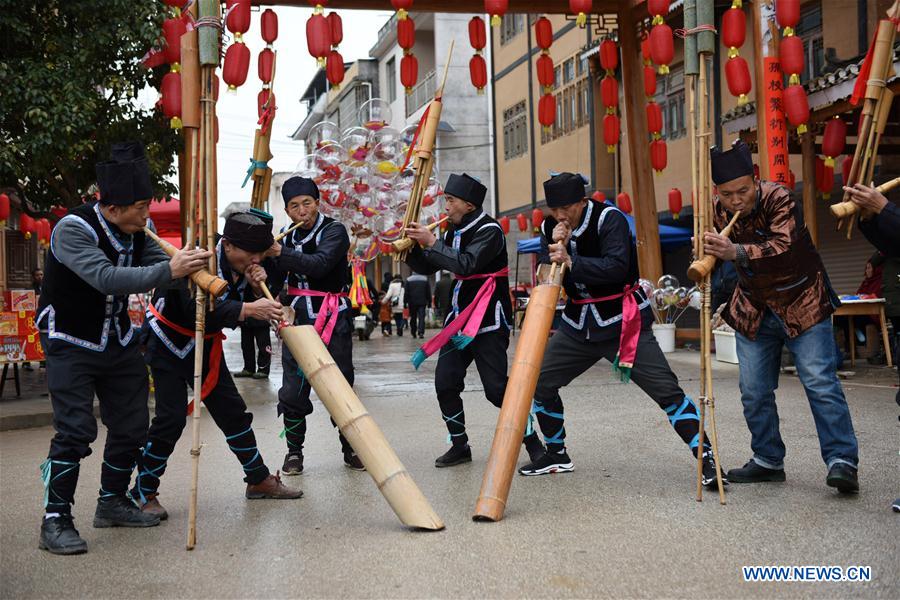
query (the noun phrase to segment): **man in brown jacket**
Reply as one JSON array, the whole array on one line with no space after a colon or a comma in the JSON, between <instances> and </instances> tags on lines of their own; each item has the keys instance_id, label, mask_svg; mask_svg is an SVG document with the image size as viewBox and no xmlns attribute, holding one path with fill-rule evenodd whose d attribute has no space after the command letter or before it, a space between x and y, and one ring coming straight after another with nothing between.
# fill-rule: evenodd
<instances>
[{"instance_id":1,"label":"man in brown jacket","mask_svg":"<svg viewBox=\"0 0 900 600\"><path fill-rule=\"evenodd\" d=\"M727 478L734 483L784 481L785 447L781 438L774 391L777 387L782 347L786 345L795 357L798 375L805 390L814 417L822 456L828 468L826 483L842 492L858 492L858 448L847 403L836 375L836 349L830 316L839 302L830 285L825 269L803 220L802 207L794 202L789 190L775 183L755 179L750 149L739 140L726 152L711 148L712 178L718 189L713 216L720 231L737 210L741 213L728 238L711 232L704 235L706 252L734 263L740 279L723 317L735 329L740 370L740 387L745 419L751 432L752 458L741 468L730 470Z\"/></svg>"}]
</instances>

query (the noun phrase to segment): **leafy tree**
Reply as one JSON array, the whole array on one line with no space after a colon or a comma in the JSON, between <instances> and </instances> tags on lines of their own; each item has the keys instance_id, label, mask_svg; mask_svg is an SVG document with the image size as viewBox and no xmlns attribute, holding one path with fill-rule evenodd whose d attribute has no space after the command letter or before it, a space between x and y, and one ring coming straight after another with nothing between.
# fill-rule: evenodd
<instances>
[{"instance_id":1,"label":"leafy tree","mask_svg":"<svg viewBox=\"0 0 900 600\"><path fill-rule=\"evenodd\" d=\"M137 101L138 93L150 86L157 87L167 67L148 70L139 60L158 41L166 7L157 0L0 0L0 127L0 186L15 187L33 206L46 207L56 204L78 205L95 181L94 163L107 159L112 142L137 139L145 143L157 194L173 193L175 187L165 179L174 173L173 159L180 138L168 125L160 110Z\"/></svg>"}]
</instances>

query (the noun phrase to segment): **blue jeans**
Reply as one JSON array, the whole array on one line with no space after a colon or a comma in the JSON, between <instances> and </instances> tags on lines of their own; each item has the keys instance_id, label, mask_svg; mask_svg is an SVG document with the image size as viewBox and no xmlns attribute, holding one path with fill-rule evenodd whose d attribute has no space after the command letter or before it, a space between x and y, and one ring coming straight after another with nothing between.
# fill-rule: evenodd
<instances>
[{"instance_id":1,"label":"blue jeans","mask_svg":"<svg viewBox=\"0 0 900 600\"><path fill-rule=\"evenodd\" d=\"M767 308L755 341L736 332L736 348L739 360L741 401L745 418L751 433L751 444L754 462L769 469L782 469L786 450L779 431L779 422L774 393L778 383L782 348L785 344L794 357L798 375L806 393L813 415L819 439L822 458L829 468L835 463L842 462L856 468L858 464L858 446L848 406L836 374L836 351L831 320L827 319L808 329L795 338L789 338L780 319Z\"/></svg>"}]
</instances>

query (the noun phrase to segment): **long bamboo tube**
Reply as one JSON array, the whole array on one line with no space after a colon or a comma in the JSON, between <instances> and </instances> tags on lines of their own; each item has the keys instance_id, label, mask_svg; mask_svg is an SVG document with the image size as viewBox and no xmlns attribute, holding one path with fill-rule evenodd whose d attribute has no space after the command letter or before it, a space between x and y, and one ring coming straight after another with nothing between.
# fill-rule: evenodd
<instances>
[{"instance_id":1,"label":"long bamboo tube","mask_svg":"<svg viewBox=\"0 0 900 600\"><path fill-rule=\"evenodd\" d=\"M706 255L701 258L691 263L688 269L688 275L691 280L695 282L700 282L705 277L711 273L716 261L716 257L712 255ZM720 233L723 236L728 237L734 224L742 212L737 211L729 222Z\"/></svg>"},{"instance_id":2,"label":"long bamboo tube","mask_svg":"<svg viewBox=\"0 0 900 600\"><path fill-rule=\"evenodd\" d=\"M845 218L854 215L858 210L857 205L851 201L847 201L832 205L830 209L833 215L838 218ZM883 194L899 186L900 186L900 177L898 177L881 184L874 189Z\"/></svg>"},{"instance_id":3,"label":"long bamboo tube","mask_svg":"<svg viewBox=\"0 0 900 600\"><path fill-rule=\"evenodd\" d=\"M218 299L226 290L228 285L226 281L212 274L205 270L201 270L190 275L190 279L198 286L213 297ZM178 250L175 246L160 237L150 229L145 227L144 230L145 234L156 242L168 256L172 257Z\"/></svg>"},{"instance_id":4,"label":"long bamboo tube","mask_svg":"<svg viewBox=\"0 0 900 600\"><path fill-rule=\"evenodd\" d=\"M444 528L444 524L415 483L379 428L337 366L318 334L312 326L278 326L277 331L299 365L304 375L323 403L339 430L344 435L389 504L403 524L410 527L428 530L440 530ZM262 285L262 291L269 300L273 299L266 285Z\"/></svg>"},{"instance_id":5,"label":"long bamboo tube","mask_svg":"<svg viewBox=\"0 0 900 600\"><path fill-rule=\"evenodd\" d=\"M550 282L534 287L529 300L512 364L491 447L473 517L475 521L500 521L503 517L522 442L560 292L564 266L558 269L555 263L551 268Z\"/></svg>"}]
</instances>

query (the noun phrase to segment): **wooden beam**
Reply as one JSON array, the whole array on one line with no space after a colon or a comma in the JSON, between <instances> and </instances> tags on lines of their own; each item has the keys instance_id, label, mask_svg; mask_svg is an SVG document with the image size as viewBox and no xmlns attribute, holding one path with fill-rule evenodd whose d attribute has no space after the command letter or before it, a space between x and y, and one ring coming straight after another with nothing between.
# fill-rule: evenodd
<instances>
[{"instance_id":1,"label":"wooden beam","mask_svg":"<svg viewBox=\"0 0 900 600\"><path fill-rule=\"evenodd\" d=\"M416 0L413 7L413 12L435 12L484 14L484 0ZM510 0L507 13L564 14L569 12L568 0ZM394 12L389 0L329 0L326 6L326 10L347 9L383 10ZM591 12L596 14L615 13L621 5L631 8L644 5L644 0L629 0L620 2L615 0L594 0ZM309 8L308 0L251 0L254 5L278 7L279 6L292 6Z\"/></svg>"},{"instance_id":2,"label":"wooden beam","mask_svg":"<svg viewBox=\"0 0 900 600\"><path fill-rule=\"evenodd\" d=\"M804 221L810 233L814 245L818 246L818 237L816 207L816 192L815 161L816 157L815 146L815 123L810 121L808 131L801 135L803 192L803 211Z\"/></svg>"},{"instance_id":3,"label":"wooden beam","mask_svg":"<svg viewBox=\"0 0 900 600\"><path fill-rule=\"evenodd\" d=\"M645 103L643 91L643 69L637 37L636 19L629 7L623 5L618 12L619 39L622 49L622 74L627 131L628 155L631 178L637 249L640 277L656 282L662 274L662 264L653 175L649 159L649 134L645 117Z\"/></svg>"}]
</instances>

